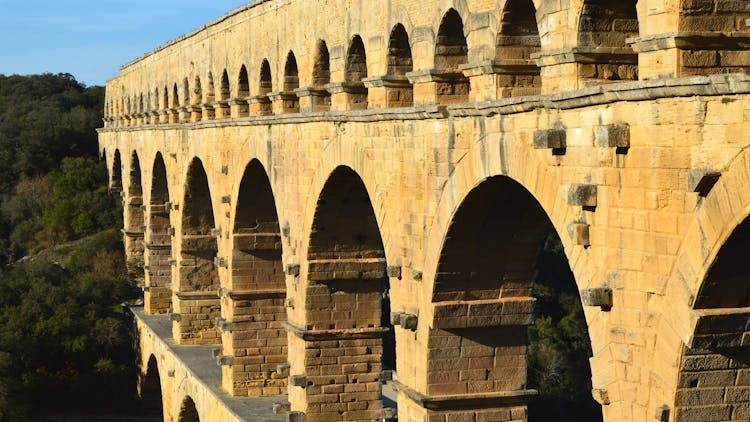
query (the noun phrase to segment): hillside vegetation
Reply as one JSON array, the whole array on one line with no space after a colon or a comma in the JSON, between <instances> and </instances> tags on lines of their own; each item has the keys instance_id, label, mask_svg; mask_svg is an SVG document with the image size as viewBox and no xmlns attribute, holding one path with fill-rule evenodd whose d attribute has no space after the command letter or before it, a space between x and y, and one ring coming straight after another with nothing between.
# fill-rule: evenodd
<instances>
[{"instance_id":1,"label":"hillside vegetation","mask_svg":"<svg viewBox=\"0 0 750 422\"><path fill-rule=\"evenodd\" d=\"M0 76L0 421L35 420L47 413L63 413L78 409L97 407L109 410L131 404L134 391L132 337L127 317L121 304L138 294L125 275L120 229L122 212L119 197L107 194L107 168L98 160L96 128L100 123L104 90L100 87L85 87L68 74L30 76Z\"/></svg>"}]
</instances>

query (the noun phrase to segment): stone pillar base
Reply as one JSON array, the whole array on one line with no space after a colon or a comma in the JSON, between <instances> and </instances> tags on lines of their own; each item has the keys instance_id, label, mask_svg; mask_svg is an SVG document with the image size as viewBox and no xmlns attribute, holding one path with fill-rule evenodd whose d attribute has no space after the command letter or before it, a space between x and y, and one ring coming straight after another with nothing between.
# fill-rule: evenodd
<instances>
[{"instance_id":1,"label":"stone pillar base","mask_svg":"<svg viewBox=\"0 0 750 422\"><path fill-rule=\"evenodd\" d=\"M326 89L331 95L331 110L339 111L362 110L367 108L368 91L363 82L344 82L342 83L333 83L326 85Z\"/></svg>"},{"instance_id":2,"label":"stone pillar base","mask_svg":"<svg viewBox=\"0 0 750 422\"><path fill-rule=\"evenodd\" d=\"M298 113L300 109L299 99L294 91L289 91L289 92L284 91L269 93L268 97L271 102L271 109L273 114L279 114Z\"/></svg>"},{"instance_id":3,"label":"stone pillar base","mask_svg":"<svg viewBox=\"0 0 750 422\"><path fill-rule=\"evenodd\" d=\"M529 95L537 95L541 93L541 82L540 70L533 61L521 59L490 60L477 64L466 65L461 67L465 76L469 78L471 87L469 94L469 101L473 102L490 101L505 98Z\"/></svg>"},{"instance_id":4,"label":"stone pillar base","mask_svg":"<svg viewBox=\"0 0 750 422\"><path fill-rule=\"evenodd\" d=\"M256 95L258 96L249 97L248 101L249 103L249 112L251 116L264 116L273 114L272 105L271 101L267 95Z\"/></svg>"},{"instance_id":5,"label":"stone pillar base","mask_svg":"<svg viewBox=\"0 0 750 422\"><path fill-rule=\"evenodd\" d=\"M213 105L209 103L206 103L201 105L202 111L202 119L200 120L205 121L214 120L216 117L215 111Z\"/></svg>"},{"instance_id":6,"label":"stone pillar base","mask_svg":"<svg viewBox=\"0 0 750 422\"><path fill-rule=\"evenodd\" d=\"M245 99L237 98L233 98L227 101L230 109L230 116L228 117L235 118L249 117L249 107L247 102Z\"/></svg>"},{"instance_id":7,"label":"stone pillar base","mask_svg":"<svg viewBox=\"0 0 750 422\"><path fill-rule=\"evenodd\" d=\"M329 111L331 106L331 95L327 90L314 87L309 87L299 88L294 91L299 99L299 104L300 112L306 113L309 112L320 112Z\"/></svg>"},{"instance_id":8,"label":"stone pillar base","mask_svg":"<svg viewBox=\"0 0 750 422\"><path fill-rule=\"evenodd\" d=\"M465 102L468 101L470 86L469 80L462 73L458 72L434 69L428 69L405 74L414 87L414 105L448 104Z\"/></svg>"},{"instance_id":9,"label":"stone pillar base","mask_svg":"<svg viewBox=\"0 0 750 422\"><path fill-rule=\"evenodd\" d=\"M414 102L412 86L409 81L405 76L389 75L364 79L363 81L368 90L368 108L386 108L411 107Z\"/></svg>"}]
</instances>

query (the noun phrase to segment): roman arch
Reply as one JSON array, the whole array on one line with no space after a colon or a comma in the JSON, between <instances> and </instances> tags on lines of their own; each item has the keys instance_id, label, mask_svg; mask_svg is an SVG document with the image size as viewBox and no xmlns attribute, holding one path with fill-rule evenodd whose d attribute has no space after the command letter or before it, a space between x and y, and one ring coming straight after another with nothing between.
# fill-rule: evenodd
<instances>
[{"instance_id":1,"label":"roman arch","mask_svg":"<svg viewBox=\"0 0 750 422\"><path fill-rule=\"evenodd\" d=\"M742 2L703 1L505 0L379 1L375 2L266 0L253 2L124 66L107 85L104 126L99 143L111 172L111 188L125 200L125 242L131 276L144 286L144 308L135 310L145 391L154 391L154 367L158 370L164 420L389 420L442 422L528 420L537 390L529 383L527 328L535 319L534 281L539 250L549 232L559 236L583 306L592 355L579 358L590 363L592 392L606 421L746 420L750 411L749 297L742 263L748 233L750 158L750 9Z\"/></svg>"}]
</instances>

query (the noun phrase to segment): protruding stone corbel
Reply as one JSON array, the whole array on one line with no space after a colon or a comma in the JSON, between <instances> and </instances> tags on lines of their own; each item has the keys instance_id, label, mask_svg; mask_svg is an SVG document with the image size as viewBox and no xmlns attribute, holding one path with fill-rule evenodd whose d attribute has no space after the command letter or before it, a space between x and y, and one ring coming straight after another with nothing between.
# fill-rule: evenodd
<instances>
[{"instance_id":1,"label":"protruding stone corbel","mask_svg":"<svg viewBox=\"0 0 750 422\"><path fill-rule=\"evenodd\" d=\"M393 265L395 266L387 266L386 268L386 272L388 276L388 277L393 278L401 279L402 275L402 268L401 266L397 266Z\"/></svg>"},{"instance_id":2,"label":"protruding stone corbel","mask_svg":"<svg viewBox=\"0 0 750 422\"><path fill-rule=\"evenodd\" d=\"M571 184L568 189L567 200L568 205L575 206L581 206L585 208L593 208L597 206L597 186L593 184Z\"/></svg>"},{"instance_id":3,"label":"protruding stone corbel","mask_svg":"<svg viewBox=\"0 0 750 422\"><path fill-rule=\"evenodd\" d=\"M392 325L396 326L400 326L405 329L408 329L414 331L417 329L418 323L418 315L401 312L391 312L390 317Z\"/></svg>"},{"instance_id":4,"label":"protruding stone corbel","mask_svg":"<svg viewBox=\"0 0 750 422\"><path fill-rule=\"evenodd\" d=\"M289 411L291 412L287 413L287 417L286 421L289 422L306 422L306 415L304 412L296 411Z\"/></svg>"},{"instance_id":5,"label":"protruding stone corbel","mask_svg":"<svg viewBox=\"0 0 750 422\"><path fill-rule=\"evenodd\" d=\"M534 149L551 149L555 155L561 155L567 146L566 141L566 131L563 129L549 129L545 130L538 130L534 132Z\"/></svg>"},{"instance_id":6,"label":"protruding stone corbel","mask_svg":"<svg viewBox=\"0 0 750 422\"><path fill-rule=\"evenodd\" d=\"M222 165L221 168L221 173L225 175L229 174L228 173L228 166L226 165Z\"/></svg>"},{"instance_id":7,"label":"protruding stone corbel","mask_svg":"<svg viewBox=\"0 0 750 422\"><path fill-rule=\"evenodd\" d=\"M222 257L216 256L214 259L214 264L216 267L227 268L228 265L226 259Z\"/></svg>"},{"instance_id":8,"label":"protruding stone corbel","mask_svg":"<svg viewBox=\"0 0 750 422\"><path fill-rule=\"evenodd\" d=\"M382 370L380 376L380 381L384 383L393 380L395 371L391 370Z\"/></svg>"},{"instance_id":9,"label":"protruding stone corbel","mask_svg":"<svg viewBox=\"0 0 750 422\"><path fill-rule=\"evenodd\" d=\"M589 224L581 222L573 222L568 225L568 233L574 245L578 246L582 246L586 248L590 246Z\"/></svg>"},{"instance_id":10,"label":"protruding stone corbel","mask_svg":"<svg viewBox=\"0 0 750 422\"><path fill-rule=\"evenodd\" d=\"M167 376L171 378L175 376L175 370L173 369L167 371Z\"/></svg>"},{"instance_id":11,"label":"protruding stone corbel","mask_svg":"<svg viewBox=\"0 0 750 422\"><path fill-rule=\"evenodd\" d=\"M301 387L303 388L307 386L308 380L307 376L304 374L301 374L297 375L291 375L289 378L289 385L292 386L297 387Z\"/></svg>"},{"instance_id":12,"label":"protruding stone corbel","mask_svg":"<svg viewBox=\"0 0 750 422\"><path fill-rule=\"evenodd\" d=\"M221 197L221 203L224 204L230 204L231 202L231 197L230 195L226 195Z\"/></svg>"},{"instance_id":13,"label":"protruding stone corbel","mask_svg":"<svg viewBox=\"0 0 750 422\"><path fill-rule=\"evenodd\" d=\"M592 395L595 401L602 405L608 405L610 404L610 400L608 392L606 389L599 389L595 388L593 389L592 390Z\"/></svg>"},{"instance_id":14,"label":"protruding stone corbel","mask_svg":"<svg viewBox=\"0 0 750 422\"><path fill-rule=\"evenodd\" d=\"M689 191L698 193L699 196L706 197L721 176L721 172L708 169L693 169L688 171L688 187Z\"/></svg>"},{"instance_id":15,"label":"protruding stone corbel","mask_svg":"<svg viewBox=\"0 0 750 422\"><path fill-rule=\"evenodd\" d=\"M285 269L285 273L288 275L293 276L299 276L301 267L300 264L296 263L291 263L286 265Z\"/></svg>"},{"instance_id":16,"label":"protruding stone corbel","mask_svg":"<svg viewBox=\"0 0 750 422\"><path fill-rule=\"evenodd\" d=\"M222 232L221 228L213 228L215 229L211 229L210 234L212 236L221 237L222 233Z\"/></svg>"},{"instance_id":17,"label":"protruding stone corbel","mask_svg":"<svg viewBox=\"0 0 750 422\"><path fill-rule=\"evenodd\" d=\"M286 362L285 363L279 364L277 365L276 369L276 373L281 376L285 377L289 377L290 375L290 370L291 366L290 363Z\"/></svg>"},{"instance_id":18,"label":"protruding stone corbel","mask_svg":"<svg viewBox=\"0 0 750 422\"><path fill-rule=\"evenodd\" d=\"M180 322L181 320L181 314L177 313L168 312L168 317L170 321L175 322Z\"/></svg>"},{"instance_id":19,"label":"protruding stone corbel","mask_svg":"<svg viewBox=\"0 0 750 422\"><path fill-rule=\"evenodd\" d=\"M175 234L175 228L171 226L170 226L166 228L166 233L170 236L174 236Z\"/></svg>"},{"instance_id":20,"label":"protruding stone corbel","mask_svg":"<svg viewBox=\"0 0 750 422\"><path fill-rule=\"evenodd\" d=\"M233 364L233 356L229 356L226 355L222 356L217 356L216 361L218 366L232 366Z\"/></svg>"},{"instance_id":21,"label":"protruding stone corbel","mask_svg":"<svg viewBox=\"0 0 750 422\"><path fill-rule=\"evenodd\" d=\"M584 306L598 306L604 311L610 311L613 305L613 293L611 288L607 287L600 287L596 288L584 289L580 291L582 302Z\"/></svg>"},{"instance_id":22,"label":"protruding stone corbel","mask_svg":"<svg viewBox=\"0 0 750 422\"><path fill-rule=\"evenodd\" d=\"M289 297L285 299L285 307L293 309L295 308L295 304L294 299L293 297Z\"/></svg>"},{"instance_id":23,"label":"protruding stone corbel","mask_svg":"<svg viewBox=\"0 0 750 422\"><path fill-rule=\"evenodd\" d=\"M421 270L413 269L411 273L412 279L416 281L421 281L423 276L423 272Z\"/></svg>"},{"instance_id":24,"label":"protruding stone corbel","mask_svg":"<svg viewBox=\"0 0 750 422\"><path fill-rule=\"evenodd\" d=\"M595 132L596 144L599 147L613 147L623 151L630 147L630 127L628 123L623 122L619 122L614 124L599 126L597 127Z\"/></svg>"}]
</instances>

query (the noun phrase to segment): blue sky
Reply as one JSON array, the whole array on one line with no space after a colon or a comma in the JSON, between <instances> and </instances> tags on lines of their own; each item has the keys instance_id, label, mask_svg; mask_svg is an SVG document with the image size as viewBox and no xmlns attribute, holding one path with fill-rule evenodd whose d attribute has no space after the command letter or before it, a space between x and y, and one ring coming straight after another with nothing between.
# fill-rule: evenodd
<instances>
[{"instance_id":1,"label":"blue sky","mask_svg":"<svg viewBox=\"0 0 750 422\"><path fill-rule=\"evenodd\" d=\"M120 67L145 53L246 3L251 0L20 0L0 0L0 74L71 73L80 81L90 85L101 85L108 79L117 75Z\"/></svg>"}]
</instances>

